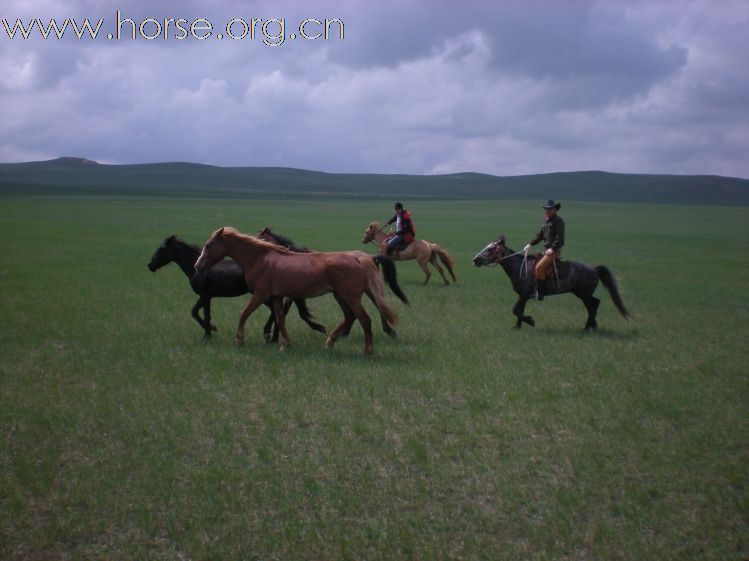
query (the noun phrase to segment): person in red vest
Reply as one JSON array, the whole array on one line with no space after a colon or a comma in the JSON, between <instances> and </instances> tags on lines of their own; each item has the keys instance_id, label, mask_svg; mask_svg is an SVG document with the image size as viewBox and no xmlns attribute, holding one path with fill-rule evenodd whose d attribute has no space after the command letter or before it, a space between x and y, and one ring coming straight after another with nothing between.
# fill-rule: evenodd
<instances>
[{"instance_id":1,"label":"person in red vest","mask_svg":"<svg viewBox=\"0 0 749 561\"><path fill-rule=\"evenodd\" d=\"M393 250L400 247L400 243L404 243L402 250L415 238L415 232L410 213L404 209L402 202L395 202L395 215L386 223L387 225L396 224L395 230L395 234L388 240L387 245L386 254L391 255Z\"/></svg>"}]
</instances>

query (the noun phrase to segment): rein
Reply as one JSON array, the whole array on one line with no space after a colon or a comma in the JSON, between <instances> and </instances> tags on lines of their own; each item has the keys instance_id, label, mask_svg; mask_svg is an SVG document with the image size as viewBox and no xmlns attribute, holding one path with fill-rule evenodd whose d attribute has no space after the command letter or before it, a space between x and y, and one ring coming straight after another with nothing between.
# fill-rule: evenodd
<instances>
[{"instance_id":1,"label":"rein","mask_svg":"<svg viewBox=\"0 0 749 561\"><path fill-rule=\"evenodd\" d=\"M497 260L490 263L490 266L500 265L503 261L512 257L517 256L523 254L523 259L520 270L520 278L524 280L524 279L528 278L529 269L528 262L528 253L523 251L518 251L511 254L502 256Z\"/></svg>"},{"instance_id":2,"label":"rein","mask_svg":"<svg viewBox=\"0 0 749 561\"><path fill-rule=\"evenodd\" d=\"M386 236L386 239L390 237L388 233L383 230L385 229L381 228L377 228L375 232L381 233ZM376 243L374 236L366 243ZM377 246L381 245L378 242ZM387 240L382 240L385 241Z\"/></svg>"},{"instance_id":3,"label":"rein","mask_svg":"<svg viewBox=\"0 0 749 561\"><path fill-rule=\"evenodd\" d=\"M523 255L523 259L520 270L520 278L524 280L528 278L529 271L528 260L528 253L523 251L518 251L511 254L503 256L499 259L491 263L491 265L498 265L505 260L518 255ZM554 271L554 276L556 279L555 285L559 288L559 275L556 262L556 258L552 260Z\"/></svg>"}]
</instances>

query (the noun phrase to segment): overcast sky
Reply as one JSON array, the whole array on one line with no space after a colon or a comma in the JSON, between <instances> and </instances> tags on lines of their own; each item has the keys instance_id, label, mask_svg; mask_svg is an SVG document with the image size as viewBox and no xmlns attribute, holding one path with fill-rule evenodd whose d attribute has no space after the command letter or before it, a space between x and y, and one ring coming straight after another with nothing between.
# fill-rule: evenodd
<instances>
[{"instance_id":1,"label":"overcast sky","mask_svg":"<svg viewBox=\"0 0 749 561\"><path fill-rule=\"evenodd\" d=\"M4 0L0 16L12 23L19 19L104 18L99 40L42 40L36 30L28 40L10 40L0 26L0 161L8 162L79 156L109 163L180 161L242 166L285 166L327 171L424 174L473 171L504 175L590 169L639 173L716 174L749 178L749 3L745 1L472 1L218 1L140 2ZM338 18L344 22L344 39L288 40L276 48L263 45L262 37L237 41L215 37L232 18L285 18L287 37L304 18ZM204 41L168 38L108 40L118 8L137 23L147 18L208 18L218 30Z\"/></svg>"}]
</instances>

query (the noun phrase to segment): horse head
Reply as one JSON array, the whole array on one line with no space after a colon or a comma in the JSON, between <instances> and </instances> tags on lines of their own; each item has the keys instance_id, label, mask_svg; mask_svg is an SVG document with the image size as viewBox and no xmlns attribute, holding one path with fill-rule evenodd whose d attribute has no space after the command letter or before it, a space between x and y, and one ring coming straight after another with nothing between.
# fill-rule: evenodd
<instances>
[{"instance_id":1,"label":"horse head","mask_svg":"<svg viewBox=\"0 0 749 561\"><path fill-rule=\"evenodd\" d=\"M486 266L501 261L504 256L506 249L506 237L502 235L492 242L491 242L486 246L473 258L473 262L476 267Z\"/></svg>"},{"instance_id":2,"label":"horse head","mask_svg":"<svg viewBox=\"0 0 749 561\"><path fill-rule=\"evenodd\" d=\"M368 225L365 231L362 239L362 243L367 244L374 240L376 234L379 229L379 222L373 222Z\"/></svg>"},{"instance_id":3,"label":"horse head","mask_svg":"<svg viewBox=\"0 0 749 561\"><path fill-rule=\"evenodd\" d=\"M195 264L196 271L201 272L210 268L225 257L227 253L226 247L223 240L224 230L224 226L214 232L205 244Z\"/></svg>"},{"instance_id":4,"label":"horse head","mask_svg":"<svg viewBox=\"0 0 749 561\"><path fill-rule=\"evenodd\" d=\"M175 255L173 245L176 239L176 235L168 236L157 249L152 256L148 264L148 267L150 271L154 272L175 260Z\"/></svg>"}]
</instances>

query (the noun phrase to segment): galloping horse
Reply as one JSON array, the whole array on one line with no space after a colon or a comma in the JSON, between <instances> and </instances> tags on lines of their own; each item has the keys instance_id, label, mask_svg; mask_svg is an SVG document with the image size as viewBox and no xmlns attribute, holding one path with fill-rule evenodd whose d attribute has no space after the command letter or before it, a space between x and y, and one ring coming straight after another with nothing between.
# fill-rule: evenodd
<instances>
[{"instance_id":1,"label":"galloping horse","mask_svg":"<svg viewBox=\"0 0 749 561\"><path fill-rule=\"evenodd\" d=\"M313 251L306 247L298 247L290 238L275 232L270 227L265 227L259 231L256 236L260 239L282 246L296 253L310 253ZM391 337L395 338L397 334L396 330L388 323L387 319L384 315L380 314L383 331ZM346 337L350 334L351 324L347 328L342 331L340 335ZM291 301L287 300L284 309L284 315L288 314L288 310ZM376 307L376 302L372 301Z\"/></svg>"},{"instance_id":2,"label":"galloping horse","mask_svg":"<svg viewBox=\"0 0 749 561\"><path fill-rule=\"evenodd\" d=\"M562 261L558 263L557 276L539 282L539 288L546 296L571 292L583 301L589 315L584 330L597 329L596 315L600 300L592 296L600 280L608 291L619 313L627 320L630 316L622 301L615 278L605 266L592 267L583 263ZM494 264L500 264L511 281L513 289L519 296L512 313L517 317L516 328L521 328L523 321L533 327L535 323L531 316L523 315L525 305L533 292L535 280L531 271L530 258L527 262L521 252L515 252L507 247L504 234L489 244L473 258L473 263L478 267Z\"/></svg>"},{"instance_id":3,"label":"galloping horse","mask_svg":"<svg viewBox=\"0 0 749 561\"><path fill-rule=\"evenodd\" d=\"M450 284L437 260L437 256L447 268L455 283L456 277L453 270L453 259L438 245L425 240L415 239L402 251L396 252L391 259L398 260L407 260L416 259L426 277L424 283L426 285L432 275L427 266L430 262L436 269L443 279L445 285ZM365 231L361 242L366 244L374 241L378 246L378 254L386 254L388 236L379 226L379 222L371 222Z\"/></svg>"},{"instance_id":4,"label":"galloping horse","mask_svg":"<svg viewBox=\"0 0 749 561\"><path fill-rule=\"evenodd\" d=\"M391 325L397 322L398 316L385 301L384 286L377 264L382 264L386 283L405 304L409 302L398 286L395 276L395 267L389 258L381 256L372 256L363 252L295 253L278 245L242 233L230 227L223 227L213 233L206 243L195 265L198 271L206 270L228 255L242 267L246 283L254 291L252 297L241 313L235 337L238 347L244 343L244 326L248 317L268 298L272 299L276 320L281 334L279 343L281 348L288 346L290 341L285 326L283 311L283 297L310 298L332 292L344 315L343 321L327 336L326 347L332 347L340 334L358 318L365 335L364 354L370 354L373 349L370 319L361 303L361 296L365 293L374 301L380 313Z\"/></svg>"},{"instance_id":5,"label":"galloping horse","mask_svg":"<svg viewBox=\"0 0 749 561\"><path fill-rule=\"evenodd\" d=\"M191 312L194 318L204 330L207 339L216 328L211 322L211 299L215 297L236 297L249 292L241 269L236 262L229 260L223 261L207 272L196 272L194 265L201 251L198 247L187 243L173 235L166 238L149 260L148 269L154 272L172 262L176 263L187 277L193 290L199 297ZM265 341L278 341L278 333L271 301L264 302L271 309L271 314L263 329ZM314 330L325 333L325 327L314 322L304 300L295 300L300 317ZM286 313L293 302L289 300L285 309ZM203 308L203 319L198 313ZM271 326L275 328L271 338Z\"/></svg>"}]
</instances>

